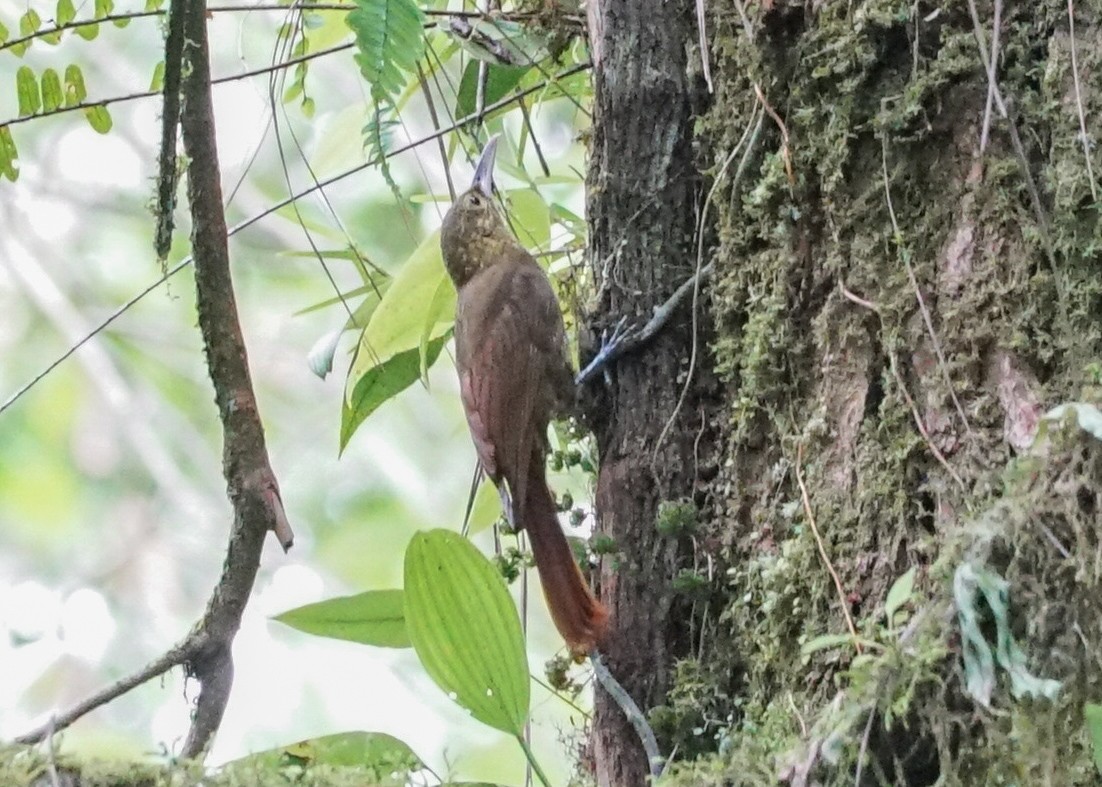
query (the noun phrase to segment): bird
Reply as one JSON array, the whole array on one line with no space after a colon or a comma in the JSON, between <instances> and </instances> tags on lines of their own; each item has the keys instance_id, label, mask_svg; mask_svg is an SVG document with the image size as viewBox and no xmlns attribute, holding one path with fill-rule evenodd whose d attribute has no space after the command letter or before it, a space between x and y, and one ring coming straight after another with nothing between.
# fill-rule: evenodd
<instances>
[{"instance_id":1,"label":"bird","mask_svg":"<svg viewBox=\"0 0 1102 787\"><path fill-rule=\"evenodd\" d=\"M454 328L456 365L464 411L480 465L501 493L506 514L514 529L526 531L552 620L573 654L583 656L598 646L607 628L608 613L587 584L559 522L555 502L546 478L547 428L552 417L565 411L573 400L574 380L561 311L548 277L532 255L515 238L494 203L493 171L499 137L491 137L478 159L471 187L455 200L442 221L441 248L444 264L458 292Z\"/></svg>"}]
</instances>

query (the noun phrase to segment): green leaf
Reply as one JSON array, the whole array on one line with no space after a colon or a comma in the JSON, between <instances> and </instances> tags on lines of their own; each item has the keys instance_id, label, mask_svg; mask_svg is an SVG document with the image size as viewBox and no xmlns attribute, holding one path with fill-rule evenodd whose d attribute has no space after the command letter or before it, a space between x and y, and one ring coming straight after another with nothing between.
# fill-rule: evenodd
<instances>
[{"instance_id":1,"label":"green leaf","mask_svg":"<svg viewBox=\"0 0 1102 787\"><path fill-rule=\"evenodd\" d=\"M93 40L98 36L99 30L99 23L92 23L81 25L75 28L74 31L78 36L87 41Z\"/></svg>"},{"instance_id":2,"label":"green leaf","mask_svg":"<svg viewBox=\"0 0 1102 787\"><path fill-rule=\"evenodd\" d=\"M423 34L424 14L414 0L356 0L357 9L347 14L346 23L355 35L358 52L355 57L363 76L378 97L393 97L400 93L408 78L401 72L415 73L417 63L424 53L424 39Z\"/></svg>"},{"instance_id":3,"label":"green leaf","mask_svg":"<svg viewBox=\"0 0 1102 787\"><path fill-rule=\"evenodd\" d=\"M849 645L853 642L853 638L848 634L826 634L815 637L802 645L801 650L801 654L806 655L819 651Z\"/></svg>"},{"instance_id":4,"label":"green leaf","mask_svg":"<svg viewBox=\"0 0 1102 787\"><path fill-rule=\"evenodd\" d=\"M522 736L529 709L530 689L524 640L517 611L499 571L469 541L452 531L438 529L416 533L406 550L404 572L406 622L410 638L424 668L440 687L481 722L515 736Z\"/></svg>"},{"instance_id":5,"label":"green leaf","mask_svg":"<svg viewBox=\"0 0 1102 787\"><path fill-rule=\"evenodd\" d=\"M165 64L163 60L156 64L149 88L150 91L162 91L164 87Z\"/></svg>"},{"instance_id":6,"label":"green leaf","mask_svg":"<svg viewBox=\"0 0 1102 787\"><path fill-rule=\"evenodd\" d=\"M438 231L428 236L413 252L397 273L372 316L357 348L357 354L349 373L348 390L352 389L368 371L399 353L420 347L427 327L430 339L446 333L454 318L455 296L454 286L443 265ZM440 298L436 293L443 288Z\"/></svg>"},{"instance_id":7,"label":"green leaf","mask_svg":"<svg viewBox=\"0 0 1102 787\"><path fill-rule=\"evenodd\" d=\"M20 36L29 36L37 32L41 27L41 19L39 14L32 8L26 11L20 18L19 23Z\"/></svg>"},{"instance_id":8,"label":"green leaf","mask_svg":"<svg viewBox=\"0 0 1102 787\"><path fill-rule=\"evenodd\" d=\"M468 522L468 532L472 534L482 531L496 522L502 516L502 507L500 495L492 481L487 478L478 486Z\"/></svg>"},{"instance_id":9,"label":"green leaf","mask_svg":"<svg viewBox=\"0 0 1102 787\"><path fill-rule=\"evenodd\" d=\"M1085 722L1092 745L1093 757L1097 769L1102 775L1102 705L1087 702L1084 707Z\"/></svg>"},{"instance_id":10,"label":"green leaf","mask_svg":"<svg viewBox=\"0 0 1102 787\"><path fill-rule=\"evenodd\" d=\"M102 19L108 17L113 11L114 4L113 0L95 0L94 5L94 13L93 18L98 19Z\"/></svg>"},{"instance_id":11,"label":"green leaf","mask_svg":"<svg viewBox=\"0 0 1102 787\"><path fill-rule=\"evenodd\" d=\"M64 78L65 88L65 106L72 106L78 105L86 99L87 93L82 72L79 66L75 64L71 64L66 67Z\"/></svg>"},{"instance_id":12,"label":"green leaf","mask_svg":"<svg viewBox=\"0 0 1102 787\"><path fill-rule=\"evenodd\" d=\"M113 124L111 116L105 106L100 104L84 108L84 114L92 128L99 133L104 134L108 133L111 129Z\"/></svg>"},{"instance_id":13,"label":"green leaf","mask_svg":"<svg viewBox=\"0 0 1102 787\"><path fill-rule=\"evenodd\" d=\"M20 117L33 116L41 110L41 99L38 81L32 69L25 65L17 70L16 77L19 113Z\"/></svg>"},{"instance_id":14,"label":"green leaf","mask_svg":"<svg viewBox=\"0 0 1102 787\"><path fill-rule=\"evenodd\" d=\"M486 107L502 99L512 91L532 66L512 66L489 64L487 70L487 76L484 97ZM471 61L464 69L456 99L455 113L458 118L473 115L477 109L477 87L479 67L477 62Z\"/></svg>"},{"instance_id":15,"label":"green leaf","mask_svg":"<svg viewBox=\"0 0 1102 787\"><path fill-rule=\"evenodd\" d=\"M64 104L64 96L59 75L53 68L48 68L42 73L41 80L41 91L43 107L46 112L52 112Z\"/></svg>"},{"instance_id":16,"label":"green leaf","mask_svg":"<svg viewBox=\"0 0 1102 787\"><path fill-rule=\"evenodd\" d=\"M58 26L63 26L69 24L76 16L76 12L73 0L58 0L55 13L55 20Z\"/></svg>"},{"instance_id":17,"label":"green leaf","mask_svg":"<svg viewBox=\"0 0 1102 787\"><path fill-rule=\"evenodd\" d=\"M164 0L146 0L144 8L145 11L156 11L161 9L164 4Z\"/></svg>"},{"instance_id":18,"label":"green leaf","mask_svg":"<svg viewBox=\"0 0 1102 787\"><path fill-rule=\"evenodd\" d=\"M9 29L0 21L0 44L5 43L8 39L10 35Z\"/></svg>"},{"instance_id":19,"label":"green leaf","mask_svg":"<svg viewBox=\"0 0 1102 787\"><path fill-rule=\"evenodd\" d=\"M289 765L322 765L363 769L365 778L371 777L371 784L406 784L405 779L392 778L392 772L404 778L405 772L421 770L425 766L410 747L402 741L386 733L357 731L334 734L300 741L296 743L256 753L226 764L228 770L246 769L253 774Z\"/></svg>"},{"instance_id":20,"label":"green leaf","mask_svg":"<svg viewBox=\"0 0 1102 787\"><path fill-rule=\"evenodd\" d=\"M395 648L410 648L403 612L403 590L378 590L342 597L338 597L292 609L277 615L273 619L306 633L380 647Z\"/></svg>"},{"instance_id":21,"label":"green leaf","mask_svg":"<svg viewBox=\"0 0 1102 787\"><path fill-rule=\"evenodd\" d=\"M18 155L17 149L12 136L10 127L0 127L0 174L11 182L15 182L18 178L19 170L15 165Z\"/></svg>"},{"instance_id":22,"label":"green leaf","mask_svg":"<svg viewBox=\"0 0 1102 787\"><path fill-rule=\"evenodd\" d=\"M507 195L513 226L521 243L531 250L547 246L550 242L551 213L547 204L536 189L525 188L508 191Z\"/></svg>"},{"instance_id":23,"label":"green leaf","mask_svg":"<svg viewBox=\"0 0 1102 787\"><path fill-rule=\"evenodd\" d=\"M913 590L916 568L912 567L895 581L888 592L885 603L885 609L888 625L892 625L895 612L910 600Z\"/></svg>"},{"instance_id":24,"label":"green leaf","mask_svg":"<svg viewBox=\"0 0 1102 787\"><path fill-rule=\"evenodd\" d=\"M420 348L414 348L394 355L382 363L367 370L356 380L351 395L342 407L339 451L343 452L355 431L378 407L408 387L420 377L422 365ZM433 340L427 345L427 365L434 364L450 334L446 334Z\"/></svg>"},{"instance_id":25,"label":"green leaf","mask_svg":"<svg viewBox=\"0 0 1102 787\"><path fill-rule=\"evenodd\" d=\"M960 629L967 692L984 707L989 707L996 680L995 665L1002 667L1010 677L1012 694L1016 699L1024 696L1053 698L1060 692L1060 682L1035 676L1027 670L1025 655L1013 637L1009 619L1009 583L993 571L984 566L965 562L958 567L954 575L953 592ZM984 629L984 617L978 604L982 598L994 619L996 630L994 648L987 640Z\"/></svg>"}]
</instances>

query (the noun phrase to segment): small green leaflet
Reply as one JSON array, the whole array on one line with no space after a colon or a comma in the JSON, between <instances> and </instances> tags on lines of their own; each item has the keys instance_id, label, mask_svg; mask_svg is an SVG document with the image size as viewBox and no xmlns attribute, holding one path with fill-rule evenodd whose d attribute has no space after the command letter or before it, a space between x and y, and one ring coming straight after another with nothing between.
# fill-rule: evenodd
<instances>
[{"instance_id":1,"label":"small green leaflet","mask_svg":"<svg viewBox=\"0 0 1102 787\"><path fill-rule=\"evenodd\" d=\"M58 0L55 13L55 20L58 26L62 26L67 25L74 20L76 16L76 12L73 0Z\"/></svg>"},{"instance_id":2,"label":"small green leaflet","mask_svg":"<svg viewBox=\"0 0 1102 787\"><path fill-rule=\"evenodd\" d=\"M315 635L389 648L408 648L410 644L404 620L402 590L376 590L350 596L338 597L292 609L277 615L273 619L298 630Z\"/></svg>"},{"instance_id":3,"label":"small green leaflet","mask_svg":"<svg viewBox=\"0 0 1102 787\"><path fill-rule=\"evenodd\" d=\"M104 134L108 133L112 129L113 122L109 113L104 105L99 104L84 108L84 114L92 128L99 133Z\"/></svg>"},{"instance_id":4,"label":"small green leaflet","mask_svg":"<svg viewBox=\"0 0 1102 787\"><path fill-rule=\"evenodd\" d=\"M64 96L59 75L55 69L48 68L42 73L41 80L41 92L43 107L46 112L51 112L61 107L64 103Z\"/></svg>"},{"instance_id":5,"label":"small green leaflet","mask_svg":"<svg viewBox=\"0 0 1102 787\"><path fill-rule=\"evenodd\" d=\"M529 712L530 688L524 639L517 610L500 573L469 541L453 531L439 529L416 533L406 549L404 573L406 627L420 661L433 680L475 718L491 727L521 738Z\"/></svg>"},{"instance_id":6,"label":"small green leaflet","mask_svg":"<svg viewBox=\"0 0 1102 787\"><path fill-rule=\"evenodd\" d=\"M888 592L885 603L885 609L888 625L892 626L895 613L910 600L913 591L916 568L912 567L895 581Z\"/></svg>"},{"instance_id":7,"label":"small green leaflet","mask_svg":"<svg viewBox=\"0 0 1102 787\"><path fill-rule=\"evenodd\" d=\"M10 181L15 182L18 178L19 171L15 164L18 154L16 146L9 127L0 127L0 175L2 175Z\"/></svg>"},{"instance_id":8,"label":"small green leaflet","mask_svg":"<svg viewBox=\"0 0 1102 787\"><path fill-rule=\"evenodd\" d=\"M87 93L82 72L79 66L74 63L66 67L64 78L65 88L65 106L74 106L84 101L87 96Z\"/></svg>"},{"instance_id":9,"label":"small green leaflet","mask_svg":"<svg viewBox=\"0 0 1102 787\"><path fill-rule=\"evenodd\" d=\"M153 75L151 79L149 90L152 91L162 91L164 87L164 81L165 67L163 59L156 64Z\"/></svg>"},{"instance_id":10,"label":"small green leaflet","mask_svg":"<svg viewBox=\"0 0 1102 787\"><path fill-rule=\"evenodd\" d=\"M31 68L25 65L17 70L16 77L19 113L20 118L37 114L41 108L41 100L37 78Z\"/></svg>"}]
</instances>

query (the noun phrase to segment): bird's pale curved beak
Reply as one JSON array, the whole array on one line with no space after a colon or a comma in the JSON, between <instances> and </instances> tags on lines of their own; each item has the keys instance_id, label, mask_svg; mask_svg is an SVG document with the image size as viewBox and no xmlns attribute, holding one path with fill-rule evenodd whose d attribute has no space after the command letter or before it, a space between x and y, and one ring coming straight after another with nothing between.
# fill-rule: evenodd
<instances>
[{"instance_id":1,"label":"bird's pale curved beak","mask_svg":"<svg viewBox=\"0 0 1102 787\"><path fill-rule=\"evenodd\" d=\"M477 163L472 185L489 198L493 198L493 172L498 142L500 135L495 134L486 144Z\"/></svg>"}]
</instances>

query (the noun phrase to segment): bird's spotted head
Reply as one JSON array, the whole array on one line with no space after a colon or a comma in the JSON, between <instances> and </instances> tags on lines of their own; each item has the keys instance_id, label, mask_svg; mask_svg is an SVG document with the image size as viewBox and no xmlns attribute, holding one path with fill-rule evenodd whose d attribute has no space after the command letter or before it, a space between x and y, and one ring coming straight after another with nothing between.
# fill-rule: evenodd
<instances>
[{"instance_id":1,"label":"bird's spotted head","mask_svg":"<svg viewBox=\"0 0 1102 787\"><path fill-rule=\"evenodd\" d=\"M461 286L483 267L494 262L507 243L515 242L507 228L493 201L493 169L498 137L494 136L486 145L477 164L472 186L457 198L444 218L441 233L441 246L445 265L457 287Z\"/></svg>"}]
</instances>

